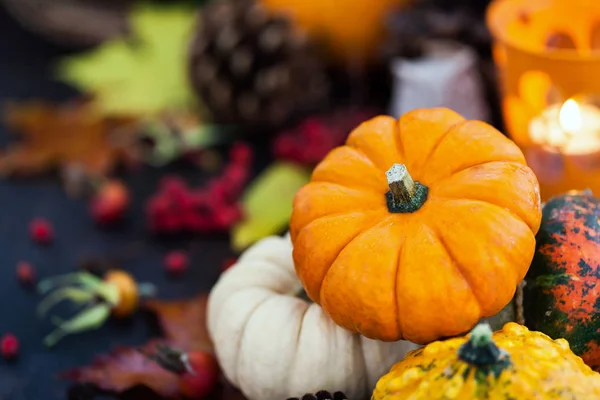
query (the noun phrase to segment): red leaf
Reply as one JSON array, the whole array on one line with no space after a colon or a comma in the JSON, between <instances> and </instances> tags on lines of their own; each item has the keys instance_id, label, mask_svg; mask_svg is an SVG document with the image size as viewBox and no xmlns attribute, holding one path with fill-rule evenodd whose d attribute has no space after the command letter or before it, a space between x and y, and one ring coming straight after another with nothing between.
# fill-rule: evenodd
<instances>
[{"instance_id":1,"label":"red leaf","mask_svg":"<svg viewBox=\"0 0 600 400\"><path fill-rule=\"evenodd\" d=\"M212 350L212 345L210 341L206 324L206 318L207 294L202 294L191 299L174 301L151 300L145 303L144 307L157 313L160 322L167 339L153 339L139 349L120 347L113 349L109 354L98 357L88 366L73 369L59 374L61 378L81 383L91 383L104 390L117 392L121 392L138 385L144 385L163 397L173 397L179 393L179 377L175 374L165 370L142 353L155 353L157 343L167 343L171 346L184 351L199 350ZM236 394L234 390L229 396L237 400Z\"/></svg>"},{"instance_id":2,"label":"red leaf","mask_svg":"<svg viewBox=\"0 0 600 400\"><path fill-rule=\"evenodd\" d=\"M163 397L173 397L179 393L179 377L175 374L165 370L134 348L116 347L107 355L99 356L88 366L74 369L61 373L59 377L77 382L94 384L104 390L120 392L137 385L144 385ZM156 345L161 340L154 340L147 343L142 349L150 352L154 351Z\"/></svg>"},{"instance_id":3,"label":"red leaf","mask_svg":"<svg viewBox=\"0 0 600 400\"><path fill-rule=\"evenodd\" d=\"M174 301L150 300L144 303L144 307L156 313L158 317L165 336L172 345L177 348L184 351L199 350L212 350L212 345L206 324L207 315L206 310L208 295L204 293L191 299Z\"/></svg>"}]
</instances>

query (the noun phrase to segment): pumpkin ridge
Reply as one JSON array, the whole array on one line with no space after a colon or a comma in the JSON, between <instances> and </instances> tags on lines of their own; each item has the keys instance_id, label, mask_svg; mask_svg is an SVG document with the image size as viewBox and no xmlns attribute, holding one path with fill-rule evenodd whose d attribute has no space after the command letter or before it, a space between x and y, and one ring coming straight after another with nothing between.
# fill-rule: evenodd
<instances>
[{"instance_id":1,"label":"pumpkin ridge","mask_svg":"<svg viewBox=\"0 0 600 400\"><path fill-rule=\"evenodd\" d=\"M325 177L320 177L322 178L316 179L312 182L318 183L322 183L330 185L335 185L335 186L347 188L353 190L370 192L374 194L378 194L381 192L376 189L371 187L365 186L360 186L358 183L354 185L346 183L342 184L335 182L333 178ZM377 168L375 165L373 168Z\"/></svg>"},{"instance_id":2,"label":"pumpkin ridge","mask_svg":"<svg viewBox=\"0 0 600 400\"><path fill-rule=\"evenodd\" d=\"M371 226L362 230L358 232L356 236L345 245L340 251L330 266L326 273L321 282L321 286L319 296L321 300L323 297L323 290L324 286L323 283L326 279L329 273L335 265L341 253L353 242L369 232L371 230L378 227L380 225L385 225L390 223L390 221L393 222L392 216L386 216L383 220L377 221ZM351 320L350 322L353 326L353 330L362 334L361 330L359 328L356 324L356 322ZM395 309L393 313L398 314L397 303L396 299L393 303ZM403 246L405 239L404 237L400 246ZM397 273L399 267L396 267L395 272ZM394 289L397 284L395 280L394 285ZM398 317L396 317L396 322L399 322ZM398 324L396 327L398 330L400 327ZM339 324L337 320L335 322Z\"/></svg>"},{"instance_id":3,"label":"pumpkin ridge","mask_svg":"<svg viewBox=\"0 0 600 400\"><path fill-rule=\"evenodd\" d=\"M321 279L317 281L319 285L318 290L319 294L319 298L312 300L319 304L320 304L320 293L323 281L327 273L343 249L362 232L366 229L370 229L374 226L369 223L365 223L365 224L362 228L357 230L354 235L351 235L345 243L341 245L340 250L335 257L331 263L328 263L328 267ZM322 221L324 219L343 217L354 215L362 215L369 218L369 212L357 211L355 212L346 212L333 214L325 216L315 219L309 223L299 231L298 236L299 237L304 229L315 223ZM296 268L296 272L306 290L306 287L303 282L304 276ZM373 212L373 217L371 221L377 220L377 213Z\"/></svg>"},{"instance_id":4,"label":"pumpkin ridge","mask_svg":"<svg viewBox=\"0 0 600 400\"><path fill-rule=\"evenodd\" d=\"M238 374L239 358L241 355L241 348L244 337L246 333L246 328L250 319L254 315L255 311L272 297L266 296L254 306L247 314L248 316L242 324L243 328L239 336L239 340L236 344L235 358L233 374L235 376L231 379L238 382ZM270 292L266 289L262 288L247 288L250 289L257 289L266 292ZM228 300L229 301L235 297L231 296ZM223 306L226 304L225 302Z\"/></svg>"},{"instance_id":5,"label":"pumpkin ridge","mask_svg":"<svg viewBox=\"0 0 600 400\"><path fill-rule=\"evenodd\" d=\"M397 136L397 140L395 142L396 150L399 155L401 160L406 160L406 156L404 147L404 143L403 143L401 138L402 138L401 130L400 128L401 126L399 122L401 120L397 119L395 124L395 128Z\"/></svg>"},{"instance_id":6,"label":"pumpkin ridge","mask_svg":"<svg viewBox=\"0 0 600 400\"><path fill-rule=\"evenodd\" d=\"M335 264L340 255L343 250L361 235L365 233L374 228L380 224L387 221L387 218L382 221L376 222L378 221L374 219L375 222L370 226L361 230L357 231L355 235L343 246L336 256L331 264L330 264L328 269L320 283L319 298L322 298L322 294L323 282L326 278L327 274Z\"/></svg>"},{"instance_id":7,"label":"pumpkin ridge","mask_svg":"<svg viewBox=\"0 0 600 400\"><path fill-rule=\"evenodd\" d=\"M306 303L306 307L301 316L300 319L299 329L297 331L297 336L295 342L294 349L296 349L288 367L290 369L294 367L298 355L298 351L301 334L303 330L305 323L304 319L305 319L307 313L311 306L307 301ZM291 379L296 376L293 374L288 374L287 377L286 384L287 388L291 386Z\"/></svg>"},{"instance_id":8,"label":"pumpkin ridge","mask_svg":"<svg viewBox=\"0 0 600 400\"><path fill-rule=\"evenodd\" d=\"M398 256L398 260L394 275L394 288L393 286L395 301L395 305L396 309L395 313L396 317L396 324L399 332L403 333L405 331L402 326L400 318L400 311L402 308L400 307L399 296L397 295L398 285L398 276L402 263L402 256L404 252L404 246L406 242L406 237L402 243L399 247Z\"/></svg>"},{"instance_id":9,"label":"pumpkin ridge","mask_svg":"<svg viewBox=\"0 0 600 400\"><path fill-rule=\"evenodd\" d=\"M462 166L457 169L453 171L446 177L441 179L440 181L436 182L436 184L444 180L449 178L454 175L472 168L483 166L487 164L494 163L503 163L507 164L508 163L516 164L521 166L525 166L524 165L518 162L513 160L509 161L499 160L488 160L486 161L478 162L472 165L464 166Z\"/></svg>"},{"instance_id":10,"label":"pumpkin ridge","mask_svg":"<svg viewBox=\"0 0 600 400\"><path fill-rule=\"evenodd\" d=\"M450 249L442 234L439 232L438 227L434 228L430 226L432 232L434 232L440 243L442 248L446 251L449 256L449 258L452 262L452 264L467 284L472 292L474 296L477 301L479 307L481 308L482 300L478 294L474 289L474 285L467 277L460 266L456 262L456 257Z\"/></svg>"},{"instance_id":11,"label":"pumpkin ridge","mask_svg":"<svg viewBox=\"0 0 600 400\"><path fill-rule=\"evenodd\" d=\"M328 187L335 187L345 189L347 189L354 192L358 192L361 193L366 191L362 188L356 188L348 186L344 184L322 180L316 180L318 181L310 182L310 184L311 184L315 183L325 185L326 189L331 189ZM369 194L373 194L373 198L378 197L382 193L374 191L369 191ZM382 202L381 201L382 205L384 204L383 200Z\"/></svg>"},{"instance_id":12,"label":"pumpkin ridge","mask_svg":"<svg viewBox=\"0 0 600 400\"><path fill-rule=\"evenodd\" d=\"M374 211L380 208L387 213L387 208L384 195L380 193L370 192L365 196L365 191L361 189L352 188L333 182L311 182L301 188L294 200L292 214L290 224L293 228L294 234L294 242L299 232L313 220L335 214L345 214L362 211ZM298 206L299 198L304 201L310 196L303 195L302 191L310 187L310 185L319 185L321 190L326 194L330 191L340 189L351 192L357 200L353 202L356 208L333 207L327 212L311 218L304 217L305 221L302 225L294 215L299 212L300 207ZM311 198L309 206L301 205L305 208L315 207L314 202ZM365 208L365 204L373 205L369 208ZM331 204L331 201L326 204Z\"/></svg>"},{"instance_id":13,"label":"pumpkin ridge","mask_svg":"<svg viewBox=\"0 0 600 400\"><path fill-rule=\"evenodd\" d=\"M372 207L374 208L355 210L357 211L342 212L338 212L330 214L326 214L317 218L316 218L300 229L300 231L312 224L314 222L320 220L324 218L333 218L347 215L356 214L366 214L371 213L376 214L378 210L379 207ZM385 213L381 213L382 216Z\"/></svg>"},{"instance_id":14,"label":"pumpkin ridge","mask_svg":"<svg viewBox=\"0 0 600 400\"><path fill-rule=\"evenodd\" d=\"M464 125L470 121L465 119L449 126L437 139L426 154L421 157L422 161L422 165L415 167L413 165L413 174L415 174L415 179L419 180L423 180L423 177L419 177L421 171L427 171L427 163L430 158L448 136L450 132L460 128ZM432 184L429 182L428 186Z\"/></svg>"},{"instance_id":15,"label":"pumpkin ridge","mask_svg":"<svg viewBox=\"0 0 600 400\"><path fill-rule=\"evenodd\" d=\"M487 178L482 186L491 187L497 182L504 182L511 177L516 183L528 184L534 180L535 176L529 167L518 162L512 161L490 161L476 164L456 172L438 181L432 188L432 197L440 199L461 199L476 200L494 204L512 211L517 217L525 222L535 234L539 230L541 219L541 212L537 218L530 218L528 214L535 209L541 209L539 198L539 193L533 192L528 193L524 191L527 196L517 195L506 196L499 201L506 203L506 207L495 202L498 199L482 188L479 191L479 184L476 180L481 178L470 173L485 173ZM463 187L469 189L469 195L462 197L458 194ZM527 207L519 207L519 204L525 204ZM506 177L507 172L514 174ZM510 165L510 170L505 168ZM487 168L481 168L482 164ZM517 208L513 210L513 206Z\"/></svg>"},{"instance_id":16,"label":"pumpkin ridge","mask_svg":"<svg viewBox=\"0 0 600 400\"><path fill-rule=\"evenodd\" d=\"M390 116L379 116L366 121L361 124L352 131L350 133L346 141L345 145L354 149L358 149L372 162L375 167L384 173L389 167L383 159L377 154L369 154L357 138L364 139L365 132L369 130L366 128L371 125L375 126L382 121L385 120L389 122L393 122L394 127L398 126L398 121ZM395 142L397 142L401 139L395 135L390 135L390 138ZM393 148L397 152L397 143L392 146L388 146L387 149ZM396 158L400 158L400 154L398 153ZM398 160L397 162L404 161L402 160Z\"/></svg>"},{"instance_id":17,"label":"pumpkin ridge","mask_svg":"<svg viewBox=\"0 0 600 400\"><path fill-rule=\"evenodd\" d=\"M454 130L452 135L446 135L436 148L428 157L423 168L426 171L432 171L424 180L428 185L432 185L440 180L461 170L479 163L497 161L512 161L527 165L523 153L514 142L482 121L469 120L464 122L461 126ZM463 162L466 166L460 166ZM458 146L463 146L459 150Z\"/></svg>"},{"instance_id":18,"label":"pumpkin ridge","mask_svg":"<svg viewBox=\"0 0 600 400\"><path fill-rule=\"evenodd\" d=\"M537 233L530 228L529 224L525 221L512 210L508 208L497 205L488 201L476 199L468 198L459 198L439 196L431 197L434 201L453 202L468 202L479 203L491 206L500 210L503 210L507 212L513 217L527 226L534 235Z\"/></svg>"},{"instance_id":19,"label":"pumpkin ridge","mask_svg":"<svg viewBox=\"0 0 600 400\"><path fill-rule=\"evenodd\" d=\"M465 202L478 203L483 204L506 212L516 220L527 226L531 234L535 236L535 232L530 229L528 224L524 221L510 209L485 201L480 200L468 199L451 199L447 198L443 201L447 203L458 201ZM516 280L515 285L515 291L517 285L524 279L528 269L522 274L517 276L517 278L521 278ZM530 259L533 260L533 251ZM531 262L528 263L528 268ZM437 200L441 198L436 198ZM452 255L451 253L448 254Z\"/></svg>"},{"instance_id":20,"label":"pumpkin ridge","mask_svg":"<svg viewBox=\"0 0 600 400\"><path fill-rule=\"evenodd\" d=\"M291 330L299 330L302 321L297 318L297 314L295 308L298 303L305 308L301 311L303 315L310 306L305 301L287 296L281 295L268 297L260 306L254 309L249 319L245 321L242 338L241 346L238 350L236 360L236 366L240 366L248 365L249 356L256 356L251 345L255 343L256 328L258 325L261 333L265 331L264 326L264 319L265 315L278 315L272 311L274 306L279 310L286 310L291 314L291 318L287 322L286 330L291 326L295 326L299 328ZM296 356L291 357L289 352L272 353L269 358L277 357L280 367L276 373L284 373L288 371L290 367L290 360ZM273 342L286 341L290 337L289 332L285 331L285 335L281 334L273 338ZM264 371L251 373L255 379L260 379L264 377ZM275 386L270 388L270 391L280 391L279 387ZM244 393L249 398L258 398L251 393ZM259 360L255 357L251 357L252 365ZM265 397L270 398L276 397L271 394ZM244 376L248 376L248 370L246 369ZM280 381L284 379L274 379L274 381ZM275 347L281 347L279 342Z\"/></svg>"},{"instance_id":21,"label":"pumpkin ridge","mask_svg":"<svg viewBox=\"0 0 600 400\"><path fill-rule=\"evenodd\" d=\"M314 170L311 179L312 182L318 182L340 184L336 182L339 176L331 176L330 172L332 169L329 164L334 162L336 160L332 160L333 156L329 156L335 152L337 157L337 152L344 151L350 151L355 153L352 156L359 158L367 164L363 168L371 168L379 172L380 170L366 154L363 150L357 147L346 145L342 145L337 148L332 150ZM373 188L375 187L365 185L364 182L356 181L349 185L349 182L345 182L341 185L353 189L367 190L379 193L379 189Z\"/></svg>"}]
</instances>

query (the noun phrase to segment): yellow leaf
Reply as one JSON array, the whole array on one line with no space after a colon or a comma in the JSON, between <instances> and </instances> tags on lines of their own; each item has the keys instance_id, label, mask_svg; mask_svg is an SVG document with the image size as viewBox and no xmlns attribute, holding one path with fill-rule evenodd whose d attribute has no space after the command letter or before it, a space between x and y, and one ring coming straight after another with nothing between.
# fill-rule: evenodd
<instances>
[{"instance_id":1,"label":"yellow leaf","mask_svg":"<svg viewBox=\"0 0 600 400\"><path fill-rule=\"evenodd\" d=\"M130 16L132 28L132 36L108 41L92 51L78 55L67 57L59 62L57 70L57 78L70 84L82 91L93 95L100 112L111 115L120 114L154 114L169 108L187 107L193 104L193 97L186 70L188 45L192 36L196 20L196 9L183 5L174 5L166 6L142 4L133 9Z\"/></svg>"},{"instance_id":2,"label":"yellow leaf","mask_svg":"<svg viewBox=\"0 0 600 400\"><path fill-rule=\"evenodd\" d=\"M243 197L243 206L246 217L232 228L232 246L237 252L242 250L263 237L278 233L286 227L291 215L293 198L298 190L310 180L311 172L307 169L293 164L276 162L269 167L250 184Z\"/></svg>"}]
</instances>

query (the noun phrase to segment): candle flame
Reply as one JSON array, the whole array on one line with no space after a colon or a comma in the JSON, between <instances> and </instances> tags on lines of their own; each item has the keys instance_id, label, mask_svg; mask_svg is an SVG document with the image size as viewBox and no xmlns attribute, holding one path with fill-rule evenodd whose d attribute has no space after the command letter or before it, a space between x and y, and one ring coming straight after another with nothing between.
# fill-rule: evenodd
<instances>
[{"instance_id":1,"label":"candle flame","mask_svg":"<svg viewBox=\"0 0 600 400\"><path fill-rule=\"evenodd\" d=\"M579 105L575 100L569 98L562 106L559 113L559 122L562 129L566 132L571 133L575 133L581 130L582 126L582 117Z\"/></svg>"}]
</instances>

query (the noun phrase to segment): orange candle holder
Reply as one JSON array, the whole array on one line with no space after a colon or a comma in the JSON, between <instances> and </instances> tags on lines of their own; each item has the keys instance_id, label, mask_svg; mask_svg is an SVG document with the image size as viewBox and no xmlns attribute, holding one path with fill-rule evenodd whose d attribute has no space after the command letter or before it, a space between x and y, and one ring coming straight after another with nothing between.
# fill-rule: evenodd
<instances>
[{"instance_id":1,"label":"orange candle holder","mask_svg":"<svg viewBox=\"0 0 600 400\"><path fill-rule=\"evenodd\" d=\"M590 189L600 195L600 0L494 0L487 10L487 23L494 38L494 58L500 77L503 113L508 134L522 149L530 166L538 177L543 201L552 196L572 190Z\"/></svg>"}]
</instances>

